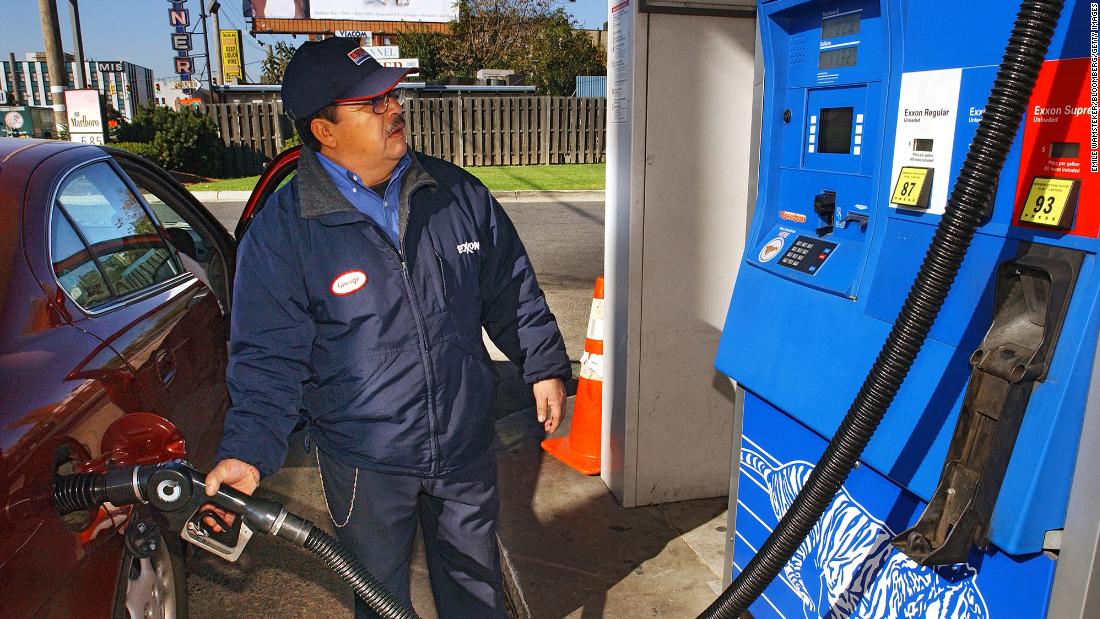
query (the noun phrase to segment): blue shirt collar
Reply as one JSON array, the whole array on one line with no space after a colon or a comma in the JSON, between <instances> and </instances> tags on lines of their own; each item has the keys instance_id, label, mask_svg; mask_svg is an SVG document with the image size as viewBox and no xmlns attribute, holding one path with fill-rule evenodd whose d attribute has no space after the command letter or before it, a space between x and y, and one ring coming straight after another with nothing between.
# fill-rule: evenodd
<instances>
[{"instance_id":1,"label":"blue shirt collar","mask_svg":"<svg viewBox=\"0 0 1100 619\"><path fill-rule=\"evenodd\" d=\"M333 161L317 151L316 156L322 167L342 192L348 192L357 187L366 190L370 190L356 174ZM410 155L406 153L395 167L390 176L390 182L400 179L411 163Z\"/></svg>"}]
</instances>

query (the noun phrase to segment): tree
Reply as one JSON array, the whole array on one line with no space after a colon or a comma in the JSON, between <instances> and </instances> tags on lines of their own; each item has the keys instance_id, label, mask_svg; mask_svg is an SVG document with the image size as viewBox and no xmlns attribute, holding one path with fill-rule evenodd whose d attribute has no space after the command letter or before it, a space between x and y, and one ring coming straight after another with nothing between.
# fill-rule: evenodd
<instances>
[{"instance_id":1,"label":"tree","mask_svg":"<svg viewBox=\"0 0 1100 619\"><path fill-rule=\"evenodd\" d=\"M404 56L420 58L422 77L427 80L442 80L450 76L473 78L479 69L515 69L528 75L529 81L542 94L569 95L575 90L575 75L600 75L605 73L605 56L583 31L576 30L576 24L562 9L556 8L557 0L462 0L459 6L459 18L450 24L451 34L409 33L399 35L398 42Z\"/></svg>"},{"instance_id":2,"label":"tree","mask_svg":"<svg viewBox=\"0 0 1100 619\"><path fill-rule=\"evenodd\" d=\"M262 62L262 67L261 84L281 84L286 68L294 54L295 48L281 41L272 46L268 44L266 56Z\"/></svg>"},{"instance_id":3,"label":"tree","mask_svg":"<svg viewBox=\"0 0 1100 619\"><path fill-rule=\"evenodd\" d=\"M444 59L445 50L449 43L449 36L440 33L420 32L398 33L397 42L404 57L419 59L419 73L422 80L429 81L441 81L452 74Z\"/></svg>"},{"instance_id":4,"label":"tree","mask_svg":"<svg viewBox=\"0 0 1100 619\"><path fill-rule=\"evenodd\" d=\"M533 29L531 39L523 56L516 61L515 67L524 71L530 84L536 86L538 93L565 96L573 94L576 89L576 75L601 75L606 73L606 58L604 54L584 31L575 29L571 18L559 8L549 15L538 20L538 27Z\"/></svg>"}]
</instances>

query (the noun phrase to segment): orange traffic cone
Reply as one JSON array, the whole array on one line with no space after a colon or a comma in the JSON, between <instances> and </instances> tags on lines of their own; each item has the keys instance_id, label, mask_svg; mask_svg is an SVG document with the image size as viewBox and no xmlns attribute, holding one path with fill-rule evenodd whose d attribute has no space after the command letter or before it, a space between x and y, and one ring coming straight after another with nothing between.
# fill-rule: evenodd
<instances>
[{"instance_id":1,"label":"orange traffic cone","mask_svg":"<svg viewBox=\"0 0 1100 619\"><path fill-rule=\"evenodd\" d=\"M596 280L588 329L581 361L581 367L572 416L572 422L569 435L545 440L540 444L544 450L572 468L586 475L600 474L600 454L602 414L603 349L604 283L601 275Z\"/></svg>"}]
</instances>

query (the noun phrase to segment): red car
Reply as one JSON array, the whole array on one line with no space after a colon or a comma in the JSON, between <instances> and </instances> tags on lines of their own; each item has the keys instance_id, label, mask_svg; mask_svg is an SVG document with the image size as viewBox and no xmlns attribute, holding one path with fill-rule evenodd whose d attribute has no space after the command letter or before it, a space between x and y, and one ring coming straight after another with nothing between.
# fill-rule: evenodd
<instances>
[{"instance_id":1,"label":"red car","mask_svg":"<svg viewBox=\"0 0 1100 619\"><path fill-rule=\"evenodd\" d=\"M136 156L120 151L65 142L0 139L0 395L0 590L3 617L173 617L186 615L186 587L178 533L161 533L166 543L144 559L125 547L122 534L141 512L108 508L59 518L48 499L55 474L94 469L157 452L185 456L203 471L211 465L228 402L225 372L235 245L229 234L203 206L164 171Z\"/></svg>"}]
</instances>

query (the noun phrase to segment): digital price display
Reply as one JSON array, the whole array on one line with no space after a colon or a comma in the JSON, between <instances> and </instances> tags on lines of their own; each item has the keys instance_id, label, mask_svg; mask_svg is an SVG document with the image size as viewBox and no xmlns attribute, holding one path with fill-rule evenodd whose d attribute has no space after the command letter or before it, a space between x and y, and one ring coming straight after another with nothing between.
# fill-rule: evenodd
<instances>
[{"instance_id":1,"label":"digital price display","mask_svg":"<svg viewBox=\"0 0 1100 619\"><path fill-rule=\"evenodd\" d=\"M858 34L860 30L860 12L855 12L828 18L822 19L822 39L830 39L836 37L847 36Z\"/></svg>"},{"instance_id":2,"label":"digital price display","mask_svg":"<svg viewBox=\"0 0 1100 619\"><path fill-rule=\"evenodd\" d=\"M830 69L854 66L857 62L857 54L858 46L854 45L834 50L824 51L819 54L818 69Z\"/></svg>"},{"instance_id":3,"label":"digital price display","mask_svg":"<svg viewBox=\"0 0 1100 619\"><path fill-rule=\"evenodd\" d=\"M1078 159L1080 150L1080 144L1076 142L1053 142L1050 147L1050 158L1057 159Z\"/></svg>"}]
</instances>

